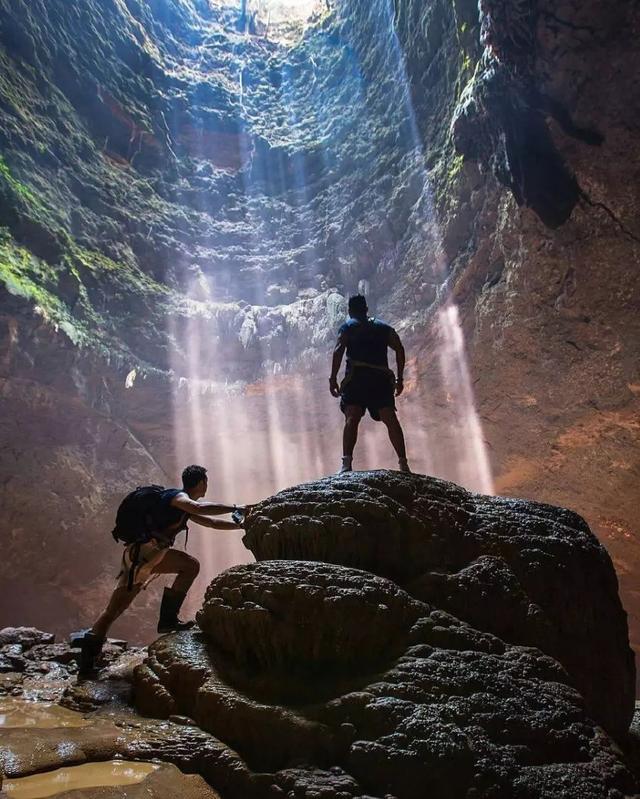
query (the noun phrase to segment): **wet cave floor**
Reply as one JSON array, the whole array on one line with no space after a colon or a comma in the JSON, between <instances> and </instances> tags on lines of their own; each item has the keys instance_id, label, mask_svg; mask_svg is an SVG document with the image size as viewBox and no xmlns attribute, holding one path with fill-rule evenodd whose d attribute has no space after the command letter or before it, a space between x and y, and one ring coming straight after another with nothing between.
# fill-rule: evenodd
<instances>
[{"instance_id":1,"label":"wet cave floor","mask_svg":"<svg viewBox=\"0 0 640 799\"><path fill-rule=\"evenodd\" d=\"M125 785L127 798L163 799L178 796L188 799L215 799L218 794L209 787L201 776L184 773L175 763L178 751L188 752L189 748L184 742L190 732L198 738L199 731L188 727L185 719L162 721L140 717L131 706L131 682L135 665L143 660L145 650L127 650L124 642L115 642L107 647L107 664L94 680L79 681L72 649L65 644L41 645L40 659L30 658L15 664L21 671L6 671L0 675L0 767L3 799L38 799L42 797L71 795L76 799L122 797Z\"/></svg>"},{"instance_id":2,"label":"wet cave floor","mask_svg":"<svg viewBox=\"0 0 640 799\"><path fill-rule=\"evenodd\" d=\"M36 645L36 651L17 665L21 671L6 671L0 674L0 769L3 775L1 797L9 799L39 799L51 796L61 796L70 799L115 799L124 795L134 799L167 799L178 796L188 799L212 799L244 795L239 786L253 785L249 795L261 796L260 775L250 774L239 756L222 742L200 729L187 717L175 716L162 720L143 717L132 707L133 671L146 657L146 649L128 648L124 641L110 641L105 648L106 664L94 679L79 681L73 651L65 644ZM638 703L628 739L623 743L624 759L636 774L640 774L640 707Z\"/></svg>"}]
</instances>

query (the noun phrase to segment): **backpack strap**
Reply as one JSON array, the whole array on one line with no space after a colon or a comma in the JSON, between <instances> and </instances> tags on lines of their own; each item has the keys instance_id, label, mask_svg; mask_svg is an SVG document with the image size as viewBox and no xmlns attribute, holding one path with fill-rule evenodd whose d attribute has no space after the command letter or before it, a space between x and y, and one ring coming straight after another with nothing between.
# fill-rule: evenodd
<instances>
[{"instance_id":1,"label":"backpack strap","mask_svg":"<svg viewBox=\"0 0 640 799\"><path fill-rule=\"evenodd\" d=\"M130 593L133 589L133 584L136 570L138 565L140 553L141 543L137 541L133 546L131 553L131 564L129 568L129 572L127 582L127 589Z\"/></svg>"}]
</instances>

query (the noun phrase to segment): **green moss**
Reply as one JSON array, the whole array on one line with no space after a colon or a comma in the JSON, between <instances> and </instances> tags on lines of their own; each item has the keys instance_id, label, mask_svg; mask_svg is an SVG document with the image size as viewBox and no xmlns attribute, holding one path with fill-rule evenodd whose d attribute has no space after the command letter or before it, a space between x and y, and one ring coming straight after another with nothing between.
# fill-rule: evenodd
<instances>
[{"instance_id":1,"label":"green moss","mask_svg":"<svg viewBox=\"0 0 640 799\"><path fill-rule=\"evenodd\" d=\"M455 155L451 160L448 171L448 180L451 181L455 179L461 171L463 167L464 163L464 156L460 155Z\"/></svg>"},{"instance_id":2,"label":"green moss","mask_svg":"<svg viewBox=\"0 0 640 799\"><path fill-rule=\"evenodd\" d=\"M64 260L69 269L82 281L83 277L89 277L101 284L109 284L110 290L116 293L118 289L132 298L136 296L153 297L158 300L167 299L171 293L169 288L159 283L143 271L136 265L115 261L98 251L86 249L80 246L67 235L68 250Z\"/></svg>"},{"instance_id":3,"label":"green moss","mask_svg":"<svg viewBox=\"0 0 640 799\"><path fill-rule=\"evenodd\" d=\"M15 243L6 229L0 229L0 280L10 294L26 299L34 306L34 310L46 320L63 330L74 344L81 345L87 341L87 333L75 323L67 307L56 295L54 290L58 280L56 272L44 261L33 256L29 251Z\"/></svg>"},{"instance_id":4,"label":"green moss","mask_svg":"<svg viewBox=\"0 0 640 799\"><path fill-rule=\"evenodd\" d=\"M13 176L4 158L0 154L0 177L18 197L30 204L37 207L43 207L40 201L29 187L22 183Z\"/></svg>"}]
</instances>

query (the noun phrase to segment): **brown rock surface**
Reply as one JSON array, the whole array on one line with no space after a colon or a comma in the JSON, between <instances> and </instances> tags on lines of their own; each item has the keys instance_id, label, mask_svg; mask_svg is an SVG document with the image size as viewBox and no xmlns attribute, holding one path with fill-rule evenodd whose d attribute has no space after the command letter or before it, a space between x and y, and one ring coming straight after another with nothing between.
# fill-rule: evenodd
<instances>
[{"instance_id":1,"label":"brown rock surface","mask_svg":"<svg viewBox=\"0 0 640 799\"><path fill-rule=\"evenodd\" d=\"M608 555L580 517L570 511L538 503L474 495L450 483L417 475L406 476L396 472L371 472L337 476L285 490L255 507L247 520L245 542L257 559L280 558L328 561L361 568L397 580L408 592L512 643L537 647L562 662L585 700L590 713L613 734L626 734L633 713L635 670L629 645L626 618L618 597L616 577Z\"/></svg>"},{"instance_id":2,"label":"brown rock surface","mask_svg":"<svg viewBox=\"0 0 640 799\"><path fill-rule=\"evenodd\" d=\"M107 720L97 719L91 729L75 730L54 729L50 730L4 731L0 751L0 766L5 778L13 780L54 771L59 768L96 763L99 769L101 763L116 756L126 758L127 745L132 737ZM81 788L55 793L56 796L78 799L118 799L124 795L133 799L174 799L179 796L185 799L216 799L219 795L209 787L200 775L185 775L173 764L164 763L139 783L125 786L103 786L91 788ZM148 727L148 733L153 734L153 727Z\"/></svg>"}]
</instances>

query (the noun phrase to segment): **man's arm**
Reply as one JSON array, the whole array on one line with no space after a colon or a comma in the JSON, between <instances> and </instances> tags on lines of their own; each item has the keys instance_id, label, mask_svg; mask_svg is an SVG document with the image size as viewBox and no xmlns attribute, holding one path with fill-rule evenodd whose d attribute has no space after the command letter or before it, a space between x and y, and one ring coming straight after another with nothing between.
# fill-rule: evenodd
<instances>
[{"instance_id":1,"label":"man's arm","mask_svg":"<svg viewBox=\"0 0 640 799\"><path fill-rule=\"evenodd\" d=\"M331 374L329 379L330 385L330 392L334 397L338 397L340 393L337 378L338 374L346 347L346 342L344 334L340 333L333 353L332 360Z\"/></svg>"},{"instance_id":2,"label":"man's arm","mask_svg":"<svg viewBox=\"0 0 640 799\"><path fill-rule=\"evenodd\" d=\"M231 521L217 520L212 519L205 516L195 515L190 515L190 520L200 525L211 528L221 530L233 530L242 529L242 525Z\"/></svg>"},{"instance_id":3,"label":"man's arm","mask_svg":"<svg viewBox=\"0 0 640 799\"><path fill-rule=\"evenodd\" d=\"M171 500L170 505L188 514L193 515L215 516L230 513L235 510L235 506L214 503L202 500L192 500L185 492L181 492Z\"/></svg>"},{"instance_id":4,"label":"man's arm","mask_svg":"<svg viewBox=\"0 0 640 799\"><path fill-rule=\"evenodd\" d=\"M391 349L393 349L396 355L397 372L396 389L396 395L399 396L403 391L403 376L405 364L405 352L404 347L396 331L392 330L390 335L388 344Z\"/></svg>"}]
</instances>

